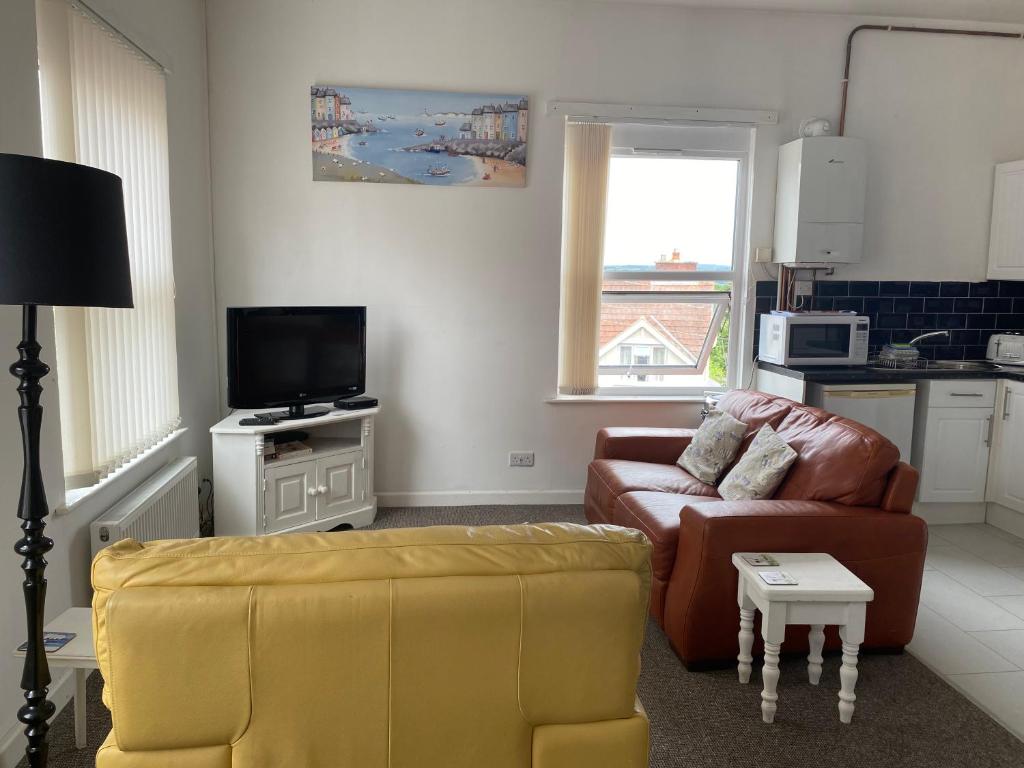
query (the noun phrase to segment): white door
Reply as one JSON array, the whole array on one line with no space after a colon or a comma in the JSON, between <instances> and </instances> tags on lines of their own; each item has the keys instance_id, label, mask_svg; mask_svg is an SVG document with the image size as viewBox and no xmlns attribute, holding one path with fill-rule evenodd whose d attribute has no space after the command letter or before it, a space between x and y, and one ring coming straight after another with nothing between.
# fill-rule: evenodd
<instances>
[{"instance_id":1,"label":"white door","mask_svg":"<svg viewBox=\"0 0 1024 768\"><path fill-rule=\"evenodd\" d=\"M315 519L316 499L316 462L312 460L278 467L270 466L265 469L265 481L264 506L266 522L265 532L270 533L283 530L311 522Z\"/></svg>"},{"instance_id":2,"label":"white door","mask_svg":"<svg viewBox=\"0 0 1024 768\"><path fill-rule=\"evenodd\" d=\"M1000 386L995 413L995 434L987 500L1020 512L1024 512L1024 467L1021 462L1024 455L1024 383L1002 380Z\"/></svg>"},{"instance_id":3,"label":"white door","mask_svg":"<svg viewBox=\"0 0 1024 768\"><path fill-rule=\"evenodd\" d=\"M993 411L988 408L929 408L925 430L926 442L921 470L919 502L981 502L985 500L986 478L988 471L990 433Z\"/></svg>"},{"instance_id":4,"label":"white door","mask_svg":"<svg viewBox=\"0 0 1024 768\"><path fill-rule=\"evenodd\" d=\"M317 492L316 519L321 520L332 518L358 507L363 500L364 492L362 461L362 453L347 453L323 458L317 461Z\"/></svg>"},{"instance_id":5,"label":"white door","mask_svg":"<svg viewBox=\"0 0 1024 768\"><path fill-rule=\"evenodd\" d=\"M1024 279L1024 161L1000 164L996 167L994 188L989 250L988 277L992 279Z\"/></svg>"}]
</instances>

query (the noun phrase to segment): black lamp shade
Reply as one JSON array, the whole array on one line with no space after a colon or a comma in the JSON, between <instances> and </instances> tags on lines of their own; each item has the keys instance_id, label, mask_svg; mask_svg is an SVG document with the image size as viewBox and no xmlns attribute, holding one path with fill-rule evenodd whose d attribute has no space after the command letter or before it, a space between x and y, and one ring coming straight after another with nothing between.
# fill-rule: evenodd
<instances>
[{"instance_id":1,"label":"black lamp shade","mask_svg":"<svg viewBox=\"0 0 1024 768\"><path fill-rule=\"evenodd\" d=\"M118 176L92 167L22 155L0 154L0 304L23 304L65 306L133 307L122 182Z\"/></svg>"}]
</instances>

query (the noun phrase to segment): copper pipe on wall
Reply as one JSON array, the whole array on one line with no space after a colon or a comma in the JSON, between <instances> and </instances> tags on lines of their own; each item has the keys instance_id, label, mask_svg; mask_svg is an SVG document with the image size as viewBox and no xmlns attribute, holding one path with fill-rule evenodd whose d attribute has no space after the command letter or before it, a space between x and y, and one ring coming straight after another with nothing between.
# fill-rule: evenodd
<instances>
[{"instance_id":1,"label":"copper pipe on wall","mask_svg":"<svg viewBox=\"0 0 1024 768\"><path fill-rule=\"evenodd\" d=\"M1000 38L1024 40L1024 33L1003 32L965 29L933 28L886 25L873 25L869 24L856 27L850 32L847 42L844 74L842 82L842 103L838 133L839 137L845 135L845 128L853 44L855 36L862 31L871 30L893 32L918 33Z\"/></svg>"}]
</instances>

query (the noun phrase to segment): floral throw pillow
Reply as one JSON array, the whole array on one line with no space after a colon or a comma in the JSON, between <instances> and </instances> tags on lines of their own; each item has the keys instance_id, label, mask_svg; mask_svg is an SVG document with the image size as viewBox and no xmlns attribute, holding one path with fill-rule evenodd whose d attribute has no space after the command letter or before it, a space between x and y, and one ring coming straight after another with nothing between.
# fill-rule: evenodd
<instances>
[{"instance_id":1,"label":"floral throw pillow","mask_svg":"<svg viewBox=\"0 0 1024 768\"><path fill-rule=\"evenodd\" d=\"M797 452L781 439L771 426L765 424L759 431L745 453L724 479L718 489L722 498L726 500L758 500L771 498L797 457Z\"/></svg>"},{"instance_id":2,"label":"floral throw pillow","mask_svg":"<svg viewBox=\"0 0 1024 768\"><path fill-rule=\"evenodd\" d=\"M677 461L678 465L702 482L713 485L725 469L731 463L739 449L748 426L722 410L711 410L695 434L691 442Z\"/></svg>"}]
</instances>

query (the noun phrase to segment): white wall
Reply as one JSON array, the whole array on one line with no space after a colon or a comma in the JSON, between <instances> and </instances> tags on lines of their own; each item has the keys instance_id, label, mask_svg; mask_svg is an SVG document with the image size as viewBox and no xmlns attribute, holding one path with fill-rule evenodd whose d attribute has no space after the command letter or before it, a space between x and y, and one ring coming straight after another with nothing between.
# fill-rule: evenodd
<instances>
[{"instance_id":1,"label":"white wall","mask_svg":"<svg viewBox=\"0 0 1024 768\"><path fill-rule=\"evenodd\" d=\"M608 424L691 424L694 408L669 405L552 405L545 402L555 388L560 240L562 128L542 111L550 98L628 103L779 109L782 123L759 131L751 225L753 246L771 243L777 145L794 137L800 119L817 114L836 119L846 35L862 18L759 14L561 0L480 0L275 3L270 0L219 0L208 5L211 135L218 304L362 303L369 305L369 390L383 401L377 457L379 489L388 493L438 491L414 500L446 499L449 491L579 491L596 427ZM857 41L848 133L868 138L872 156L865 262L838 275L878 279L983 279L992 163L1024 155L1024 49L1018 43L868 34ZM311 182L309 168L307 87L312 83L526 93L532 102L528 188L520 190L448 189ZM537 450L536 469L509 469L506 454L511 449Z\"/></svg>"},{"instance_id":2,"label":"white wall","mask_svg":"<svg viewBox=\"0 0 1024 768\"><path fill-rule=\"evenodd\" d=\"M184 425L190 428L181 450L199 456L205 474L209 476L210 457L209 425L217 419L218 387L213 314L212 247L209 196L209 156L205 56L205 5L203 0L93 0L89 3L171 67L168 81L171 205L174 243L181 407ZM7 385L0 384L0 494L5 503L0 574L0 670L0 766L22 747L14 713L22 702L18 694L21 666L8 652L25 637L19 559L10 549L20 533L14 516L20 483L21 451L16 414L17 400L14 377L8 377ZM34 0L2 0L0 20L0 152L40 155L41 142ZM88 604L89 523L96 511L81 509L64 516L51 516L47 530L56 545L48 557L47 620L73 604ZM44 378L42 460L51 509L63 502L63 477L55 377ZM3 307L0 311L0 351L13 363L20 334L20 310ZM40 332L44 361L53 363L52 313L42 311ZM55 686L57 698L66 698L66 692Z\"/></svg>"}]
</instances>

